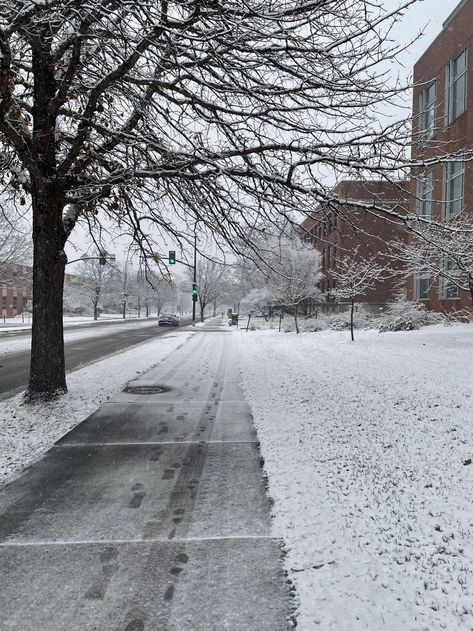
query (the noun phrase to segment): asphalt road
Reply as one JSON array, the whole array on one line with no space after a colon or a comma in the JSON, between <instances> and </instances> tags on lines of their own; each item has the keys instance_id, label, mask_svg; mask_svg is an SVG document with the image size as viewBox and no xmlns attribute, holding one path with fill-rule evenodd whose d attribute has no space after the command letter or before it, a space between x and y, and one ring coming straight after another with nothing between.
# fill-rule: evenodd
<instances>
[{"instance_id":1,"label":"asphalt road","mask_svg":"<svg viewBox=\"0 0 473 631\"><path fill-rule=\"evenodd\" d=\"M65 348L66 364L67 372L80 366L88 364L115 353L169 332L169 327L159 327L155 319L148 328L141 326L135 330L127 328L122 331L111 333L104 332L102 336L66 342ZM0 356L0 400L5 399L26 388L28 380L30 354L28 350ZM191 319L181 318L181 326L190 324ZM78 327L74 327L74 331L80 328L89 328L90 324ZM105 327L112 323L117 325L116 321L102 324ZM23 331L18 334L24 336Z\"/></svg>"},{"instance_id":2,"label":"asphalt road","mask_svg":"<svg viewBox=\"0 0 473 631\"><path fill-rule=\"evenodd\" d=\"M66 321L64 324L64 331L75 331L84 329L100 327L101 328L109 326L129 325L131 321L141 323L147 320L147 321L157 323L158 319L157 317L149 317L140 319L136 318L130 319L100 319L96 321L76 322L70 322ZM10 329L8 323L0 322L0 324L3 330L0 330L0 340L3 338L22 337L31 336L31 327L20 329L14 328L20 326L17 324L12 324Z\"/></svg>"}]
</instances>

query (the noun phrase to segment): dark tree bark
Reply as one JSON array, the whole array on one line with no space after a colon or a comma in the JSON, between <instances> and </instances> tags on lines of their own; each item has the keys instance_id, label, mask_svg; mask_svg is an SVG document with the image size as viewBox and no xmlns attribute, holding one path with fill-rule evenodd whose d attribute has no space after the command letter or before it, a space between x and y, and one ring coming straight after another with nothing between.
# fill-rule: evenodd
<instances>
[{"instance_id":1,"label":"dark tree bark","mask_svg":"<svg viewBox=\"0 0 473 631\"><path fill-rule=\"evenodd\" d=\"M57 183L56 173L55 116L51 111L50 104L56 92L56 82L50 56L50 44L45 41L37 41L32 47L32 65L34 84L32 149L35 157L35 169L32 175L33 243L33 308L30 377L26 396L28 400L51 398L67 391L65 371L63 328L63 293L66 258L64 247L68 236L63 223L63 211L66 204L63 193Z\"/></svg>"},{"instance_id":2,"label":"dark tree bark","mask_svg":"<svg viewBox=\"0 0 473 631\"><path fill-rule=\"evenodd\" d=\"M27 399L50 398L67 391L65 372L63 329L63 293L66 257L63 250L65 238L62 222L62 204L53 204L54 194L47 196L33 196L33 231L34 253L33 280L33 310L30 376L27 394Z\"/></svg>"},{"instance_id":3,"label":"dark tree bark","mask_svg":"<svg viewBox=\"0 0 473 631\"><path fill-rule=\"evenodd\" d=\"M296 334L299 334L300 330L299 332L298 315L298 309L299 305L297 303L294 307L294 318L295 322Z\"/></svg>"}]
</instances>

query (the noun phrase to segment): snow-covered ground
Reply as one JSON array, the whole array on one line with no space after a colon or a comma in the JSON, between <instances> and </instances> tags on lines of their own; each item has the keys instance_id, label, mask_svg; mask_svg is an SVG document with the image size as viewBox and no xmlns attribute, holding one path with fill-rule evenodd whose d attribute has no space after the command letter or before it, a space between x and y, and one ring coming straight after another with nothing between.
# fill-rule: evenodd
<instances>
[{"instance_id":1,"label":"snow-covered ground","mask_svg":"<svg viewBox=\"0 0 473 631\"><path fill-rule=\"evenodd\" d=\"M357 332L358 341L350 343L348 333L328 331L297 336L269 331L234 332L242 381L254 414L274 505L274 534L284 537L287 547L286 565L298 595L298 627L303 631L433 631L473 630L473 503L473 325L435 326L418 331L380 334L374 331Z\"/></svg>"},{"instance_id":2,"label":"snow-covered ground","mask_svg":"<svg viewBox=\"0 0 473 631\"><path fill-rule=\"evenodd\" d=\"M101 327L99 322L96 326L84 328L79 330L64 329L64 338L65 342L74 342L88 338L99 337L125 331L128 329L136 330L138 328L148 327L153 325L153 322L147 319L137 320L121 320L118 324L108 324L107 326ZM29 350L31 346L31 337L26 335L18 337L4 335L6 336L0 338L0 356L4 354ZM155 319L154 323L157 327L157 322Z\"/></svg>"},{"instance_id":3,"label":"snow-covered ground","mask_svg":"<svg viewBox=\"0 0 473 631\"><path fill-rule=\"evenodd\" d=\"M0 410L0 485L14 478L17 473L37 459L62 436L96 410L105 401L124 387L126 383L140 373L148 370L162 361L195 333L185 331L173 331L173 332L137 346L129 350L70 373L67 379L69 392L56 401L33 405L24 405L21 394L1 402Z\"/></svg>"}]
</instances>

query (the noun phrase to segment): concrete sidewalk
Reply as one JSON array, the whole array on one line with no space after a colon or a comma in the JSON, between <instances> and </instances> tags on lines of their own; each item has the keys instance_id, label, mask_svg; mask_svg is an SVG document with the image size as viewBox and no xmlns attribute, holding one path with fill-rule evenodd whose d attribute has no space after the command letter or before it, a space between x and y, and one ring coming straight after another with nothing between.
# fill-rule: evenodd
<instances>
[{"instance_id":1,"label":"concrete sidewalk","mask_svg":"<svg viewBox=\"0 0 473 631\"><path fill-rule=\"evenodd\" d=\"M250 412L238 383L232 360L230 332L210 326L201 330L158 367L143 376L62 439L43 459L28 469L23 476L0 491L0 631L20 631L282 631L288 629L289 595L282 567L280 543L271 536L270 509L260 465L258 445Z\"/></svg>"}]
</instances>

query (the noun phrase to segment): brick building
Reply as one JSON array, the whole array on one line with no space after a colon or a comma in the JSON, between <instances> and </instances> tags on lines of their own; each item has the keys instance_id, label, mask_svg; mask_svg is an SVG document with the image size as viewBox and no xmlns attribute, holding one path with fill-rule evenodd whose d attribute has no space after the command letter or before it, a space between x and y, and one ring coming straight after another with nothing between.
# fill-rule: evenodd
<instances>
[{"instance_id":1,"label":"brick building","mask_svg":"<svg viewBox=\"0 0 473 631\"><path fill-rule=\"evenodd\" d=\"M320 288L327 303L334 302L333 291L336 287L336 282L330 273L337 268L337 261L342 257L351 257L355 260L376 260L379 264L400 270L401 264L390 255L393 242L406 239L406 233L401 224L388 220L384 214L375 210L368 211L353 205L354 201L367 206L391 209L397 213L404 214L407 208L409 185L405 182L391 183L375 180L362 182L354 181L343 181L333 190L334 196L343 202L338 212L322 206L305 219L301 226L305 240L311 241L321 255L321 264L322 278L320 282ZM378 309L394 298L401 282L399 278L392 277L375 283L375 288L367 292L360 302L370 306L372 310Z\"/></svg>"},{"instance_id":2,"label":"brick building","mask_svg":"<svg viewBox=\"0 0 473 631\"><path fill-rule=\"evenodd\" d=\"M420 160L427 160L444 155L453 155L453 159L444 164L435 164L412 172L412 194L411 211L428 220L447 222L455 218L473 216L473 164L465 159L464 152L473 150L473 0L462 0L444 23L442 31L414 66L413 123L412 158ZM433 274L426 269L419 269L408 282L408 297L425 303L428 308L446 312L471 306L471 297L467 291L462 291L452 280L452 276L460 274L454 260L447 255L439 256L438 264L440 274Z\"/></svg>"},{"instance_id":3,"label":"brick building","mask_svg":"<svg viewBox=\"0 0 473 631\"><path fill-rule=\"evenodd\" d=\"M24 265L10 264L0 267L0 315L2 318L7 317L12 317L23 312L31 310L31 301L32 293L31 289L32 283L32 268Z\"/></svg>"},{"instance_id":4,"label":"brick building","mask_svg":"<svg viewBox=\"0 0 473 631\"><path fill-rule=\"evenodd\" d=\"M7 264L0 267L0 317L5 318L9 318L22 313L31 311L32 303L32 286L33 268L30 266L14 264ZM84 281L80 276L69 274L65 274L65 285L81 285Z\"/></svg>"}]
</instances>

